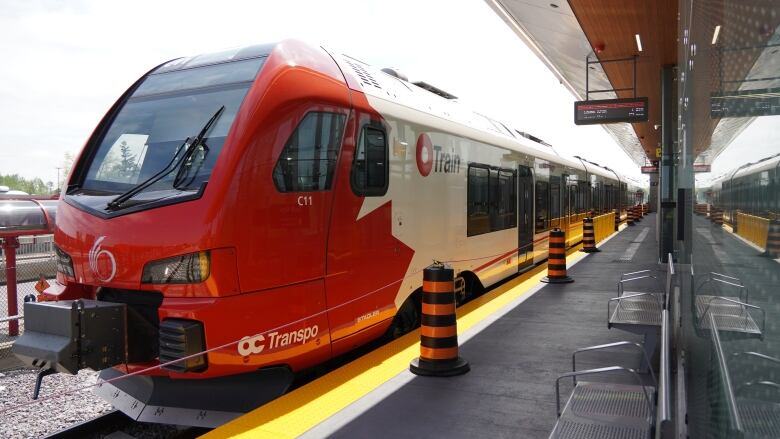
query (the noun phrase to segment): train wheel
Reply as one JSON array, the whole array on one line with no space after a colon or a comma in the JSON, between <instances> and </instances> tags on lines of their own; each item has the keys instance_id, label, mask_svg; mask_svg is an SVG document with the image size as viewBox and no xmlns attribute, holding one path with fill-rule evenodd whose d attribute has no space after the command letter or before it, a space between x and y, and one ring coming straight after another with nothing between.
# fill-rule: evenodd
<instances>
[{"instance_id":1,"label":"train wheel","mask_svg":"<svg viewBox=\"0 0 780 439\"><path fill-rule=\"evenodd\" d=\"M471 272L462 272L460 276L459 276L463 281L464 290L462 295L456 295L456 305L459 306L483 294L485 290L478 278L478 277Z\"/></svg>"},{"instance_id":2,"label":"train wheel","mask_svg":"<svg viewBox=\"0 0 780 439\"><path fill-rule=\"evenodd\" d=\"M396 314L387 332L387 339L392 340L398 338L403 335L420 326L421 300L421 291L418 290L408 297Z\"/></svg>"}]
</instances>

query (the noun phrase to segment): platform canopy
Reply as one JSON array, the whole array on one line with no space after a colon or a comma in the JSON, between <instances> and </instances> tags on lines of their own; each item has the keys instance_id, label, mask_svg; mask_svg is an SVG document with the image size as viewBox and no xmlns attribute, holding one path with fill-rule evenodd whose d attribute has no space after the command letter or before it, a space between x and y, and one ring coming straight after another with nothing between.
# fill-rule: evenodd
<instances>
[{"instance_id":1,"label":"platform canopy","mask_svg":"<svg viewBox=\"0 0 780 439\"><path fill-rule=\"evenodd\" d=\"M604 62L608 60L637 57L636 72L636 96L649 97L648 122L602 125L639 166L655 159L661 140L661 72L664 65L677 65L678 50L696 50L695 62L701 73L694 82L693 105L702 107L691 112L697 116L691 123L696 127L693 148L697 163L710 164L754 118L748 117L712 118L710 114L710 98L712 94L727 95L748 90L764 90L780 87L780 78L772 78L771 72L776 70L778 41L773 41L780 19L764 13L749 0L742 2L713 1L697 3L702 10L692 12L706 18L704 25L692 30L678 29L678 0L631 1L617 0L485 0L489 5L550 69L578 100L586 100L586 59L603 61L589 66L589 90L628 89L634 87L633 62ZM610 99L634 97L633 90L590 94L589 99ZM757 23L751 27L736 27L729 16L739 16ZM640 52L636 35L643 46ZM719 30L715 39L716 26Z\"/></svg>"}]
</instances>

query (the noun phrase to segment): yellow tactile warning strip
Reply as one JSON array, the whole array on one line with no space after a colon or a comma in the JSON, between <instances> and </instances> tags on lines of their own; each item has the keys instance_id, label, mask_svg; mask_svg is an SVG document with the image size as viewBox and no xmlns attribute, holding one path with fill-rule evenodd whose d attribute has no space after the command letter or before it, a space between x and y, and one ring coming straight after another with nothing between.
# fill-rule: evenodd
<instances>
[{"instance_id":1,"label":"yellow tactile warning strip","mask_svg":"<svg viewBox=\"0 0 780 439\"><path fill-rule=\"evenodd\" d=\"M292 438L300 435L367 394L409 367L409 362L419 355L419 333L418 329L347 364L310 383L305 385L202 436L209 439L233 437L258 438ZM457 309L457 325L459 335L516 299L528 293L546 274L546 263L470 302ZM577 250L582 246L577 246L569 250L567 266L586 256Z\"/></svg>"}]
</instances>

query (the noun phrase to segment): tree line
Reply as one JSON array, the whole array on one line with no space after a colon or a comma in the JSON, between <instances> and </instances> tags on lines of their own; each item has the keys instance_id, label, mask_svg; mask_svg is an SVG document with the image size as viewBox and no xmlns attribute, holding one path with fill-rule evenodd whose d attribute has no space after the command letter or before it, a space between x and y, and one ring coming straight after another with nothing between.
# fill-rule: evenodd
<instances>
[{"instance_id":1,"label":"tree line","mask_svg":"<svg viewBox=\"0 0 780 439\"><path fill-rule=\"evenodd\" d=\"M51 194L58 190L57 184L62 182L44 181L38 177L30 179L26 179L18 174L12 174L6 175L0 174L0 186L6 186L11 190L15 190L22 191L31 195L40 195ZM66 179L74 160L73 154L65 152L60 177L62 179Z\"/></svg>"}]
</instances>

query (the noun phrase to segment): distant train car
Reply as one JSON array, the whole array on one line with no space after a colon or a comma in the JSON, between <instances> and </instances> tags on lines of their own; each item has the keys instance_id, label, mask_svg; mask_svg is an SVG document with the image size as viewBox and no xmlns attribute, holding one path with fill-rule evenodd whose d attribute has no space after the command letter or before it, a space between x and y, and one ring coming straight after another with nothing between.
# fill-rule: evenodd
<instances>
[{"instance_id":1,"label":"distant train car","mask_svg":"<svg viewBox=\"0 0 780 439\"><path fill-rule=\"evenodd\" d=\"M132 85L107 113L86 144L69 177L59 208L55 240L58 258L58 280L45 294L58 302L32 305L26 314L27 331L13 349L25 360L70 373L87 366L102 369L101 378L116 378L160 363L188 359L100 386L99 393L129 416L145 421L216 426L285 392L295 372L317 365L383 335L395 337L420 325L422 269L436 260L449 262L456 271L459 301L546 259L550 229L577 230L586 212L610 212L634 203L635 185L614 172L583 159L566 159L508 126L462 107L448 94L426 84L416 85L348 57L295 41L173 60L153 69ZM89 323L103 336L126 333L117 346L106 345L119 359L93 358L83 347L90 337L62 348L72 356L47 351L35 323L62 304L63 326L88 317L72 312L72 299L111 311L111 304L123 304L127 315Z\"/></svg>"},{"instance_id":2,"label":"distant train car","mask_svg":"<svg viewBox=\"0 0 780 439\"><path fill-rule=\"evenodd\" d=\"M766 218L777 218L780 213L780 155L774 155L753 163L749 163L738 168L713 181L711 188L710 200L711 204L724 209L724 219L732 223L738 211Z\"/></svg>"}]
</instances>

